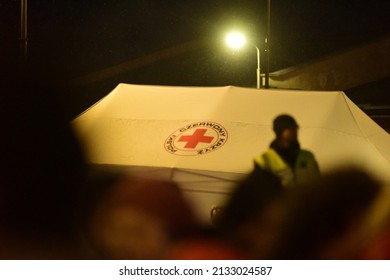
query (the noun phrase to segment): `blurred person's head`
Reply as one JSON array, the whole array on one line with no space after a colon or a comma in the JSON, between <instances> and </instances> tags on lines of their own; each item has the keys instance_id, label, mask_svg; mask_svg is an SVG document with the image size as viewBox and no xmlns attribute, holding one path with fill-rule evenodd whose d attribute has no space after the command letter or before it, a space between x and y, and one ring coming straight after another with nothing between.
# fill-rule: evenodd
<instances>
[{"instance_id":1,"label":"blurred person's head","mask_svg":"<svg viewBox=\"0 0 390 280\"><path fill-rule=\"evenodd\" d=\"M358 244L361 246L356 246L356 259L379 260L389 260L390 258L390 190L388 186L384 186L373 203L370 207L356 231L354 244Z\"/></svg>"},{"instance_id":2,"label":"blurred person's head","mask_svg":"<svg viewBox=\"0 0 390 280\"><path fill-rule=\"evenodd\" d=\"M363 219L378 195L381 188L377 181L364 171L357 169L344 169L331 172L309 185L304 185L290 190L284 202L284 215L276 241L274 245L273 252L269 258L284 259L346 259L354 257L356 247L354 235L358 226L362 223Z\"/></svg>"},{"instance_id":3,"label":"blurred person's head","mask_svg":"<svg viewBox=\"0 0 390 280\"><path fill-rule=\"evenodd\" d=\"M284 189L279 179L271 173L259 168L255 168L247 177L238 184L224 208L223 207L216 220L216 226L222 233L232 238L244 247L249 250L252 256L258 258L262 256L267 249L268 245L273 238L275 227L279 218L279 202L284 193Z\"/></svg>"},{"instance_id":4,"label":"blurred person's head","mask_svg":"<svg viewBox=\"0 0 390 280\"><path fill-rule=\"evenodd\" d=\"M93 244L100 252L104 258L115 259L157 259L161 257L174 240L183 236L194 229L197 223L192 210L182 195L181 191L176 183L153 179L143 179L126 176L111 186L99 200L90 218L89 225L90 234Z\"/></svg>"}]
</instances>

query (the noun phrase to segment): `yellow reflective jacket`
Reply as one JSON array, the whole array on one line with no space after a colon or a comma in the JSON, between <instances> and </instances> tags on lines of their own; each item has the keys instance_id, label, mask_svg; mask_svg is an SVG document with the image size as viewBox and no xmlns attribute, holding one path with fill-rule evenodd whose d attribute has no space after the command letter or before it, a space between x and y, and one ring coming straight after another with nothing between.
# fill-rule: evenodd
<instances>
[{"instance_id":1,"label":"yellow reflective jacket","mask_svg":"<svg viewBox=\"0 0 390 280\"><path fill-rule=\"evenodd\" d=\"M269 148L265 153L259 156L254 159L255 163L259 165L262 169L268 170L280 178L283 186L289 187L308 182L320 176L319 168L316 160L313 154L309 151L301 149L298 154L294 169L291 168L281 157L273 148Z\"/></svg>"}]
</instances>

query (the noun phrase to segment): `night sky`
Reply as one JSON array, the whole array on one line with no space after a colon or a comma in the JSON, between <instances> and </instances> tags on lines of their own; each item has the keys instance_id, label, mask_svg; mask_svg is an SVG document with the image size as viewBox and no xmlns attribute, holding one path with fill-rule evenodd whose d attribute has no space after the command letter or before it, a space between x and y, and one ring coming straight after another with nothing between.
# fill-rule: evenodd
<instances>
[{"instance_id":1,"label":"night sky","mask_svg":"<svg viewBox=\"0 0 390 280\"><path fill-rule=\"evenodd\" d=\"M208 42L208 44L193 50L175 55L168 59L158 60L118 76L111 83L124 82L128 83L209 86L231 85L244 86L255 86L256 50L248 48L236 53L228 50L223 41L224 34L231 29L241 29L251 42L263 50L266 28L267 0L217 0L213 1L133 0L69 0L65 1L45 0L30 0L28 4L28 61L51 73L61 73L65 79L72 79L105 68L153 54L159 51L189 42L197 41ZM284 0L271 0L270 67L271 72L304 62L368 41L390 34L390 0L379 1L305 0L288 1ZM0 45L3 53L12 53L17 50L19 34L20 0L0 1Z\"/></svg>"}]
</instances>

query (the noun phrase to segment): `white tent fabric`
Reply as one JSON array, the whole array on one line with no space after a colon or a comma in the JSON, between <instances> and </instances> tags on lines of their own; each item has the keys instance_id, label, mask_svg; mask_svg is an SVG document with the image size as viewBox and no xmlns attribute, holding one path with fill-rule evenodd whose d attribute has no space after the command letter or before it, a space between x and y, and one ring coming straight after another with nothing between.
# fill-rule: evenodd
<instances>
[{"instance_id":1,"label":"white tent fabric","mask_svg":"<svg viewBox=\"0 0 390 280\"><path fill-rule=\"evenodd\" d=\"M96 165L127 168L138 174L155 174L177 181L197 206L200 216L207 217L211 206L220 203L226 198L235 182L253 169L253 157L266 150L273 139L272 122L275 116L282 113L288 113L295 117L300 126L299 139L302 147L311 150L315 155L323 172L347 165L352 165L363 168L387 184L390 182L390 136L353 103L343 92L326 92L252 89L229 86L223 87L177 87L119 84L113 91L79 116L72 122L87 150L89 162Z\"/></svg>"}]
</instances>

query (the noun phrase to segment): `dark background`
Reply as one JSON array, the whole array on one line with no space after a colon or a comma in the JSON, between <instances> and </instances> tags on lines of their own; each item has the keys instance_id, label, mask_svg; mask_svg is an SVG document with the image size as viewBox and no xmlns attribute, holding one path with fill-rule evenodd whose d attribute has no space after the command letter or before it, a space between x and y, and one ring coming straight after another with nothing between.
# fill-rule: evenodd
<instances>
[{"instance_id":1,"label":"dark background","mask_svg":"<svg viewBox=\"0 0 390 280\"><path fill-rule=\"evenodd\" d=\"M60 94L70 117L77 115L105 95L119 83L196 86L220 86L229 85L255 87L256 55L255 48L248 47L235 54L224 45L223 37L229 30L239 29L246 33L248 39L262 50L261 56L264 58L264 43L267 15L267 0L214 1L132 0L69 0L65 1L45 0L29 0L28 5L28 51L27 62L34 69L38 69L42 79L53 80L58 77L65 83L102 69L148 57L147 63L140 64L127 71L68 89ZM299 0L295 1L271 0L270 67L271 72L299 64L360 44L386 36L390 34L390 1L375 1ZM0 39L4 65L7 58L19 56L20 17L20 0L0 1ZM203 42L196 48L180 51L180 46L189 42ZM160 51L176 47L169 54L168 58L161 59L156 54Z\"/></svg>"}]
</instances>

